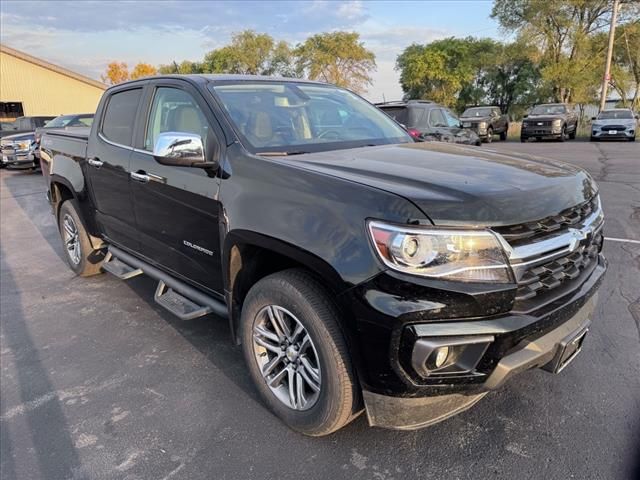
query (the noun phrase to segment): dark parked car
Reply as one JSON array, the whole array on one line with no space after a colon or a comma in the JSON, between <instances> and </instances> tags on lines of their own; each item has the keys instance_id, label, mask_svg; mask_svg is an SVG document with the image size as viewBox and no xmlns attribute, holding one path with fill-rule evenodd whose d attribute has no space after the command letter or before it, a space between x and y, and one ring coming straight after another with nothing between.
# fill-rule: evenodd
<instances>
[{"instance_id":1,"label":"dark parked car","mask_svg":"<svg viewBox=\"0 0 640 480\"><path fill-rule=\"evenodd\" d=\"M366 408L369 424L406 430L430 425L465 410L520 371L539 367L558 373L577 356L587 333L606 263L601 253L604 221L596 183L583 169L563 163L436 142L415 142L395 121L353 93L331 85L296 79L225 75L156 76L110 87L102 97L91 132L50 130L42 136L41 152L48 192L71 270L84 277L106 270L124 280L144 274L158 281L155 302L187 322L211 313L228 318L232 338L242 346L247 370L264 402L291 428L312 436L326 435L344 426ZM445 115L438 106L425 111Z\"/></svg>"},{"instance_id":2,"label":"dark parked car","mask_svg":"<svg viewBox=\"0 0 640 480\"><path fill-rule=\"evenodd\" d=\"M542 104L534 107L523 119L520 138L521 142L525 142L530 138L535 138L538 140L545 138L554 138L564 142L567 139L575 139L578 125L578 115L573 106L568 104Z\"/></svg>"},{"instance_id":3,"label":"dark parked car","mask_svg":"<svg viewBox=\"0 0 640 480\"><path fill-rule=\"evenodd\" d=\"M600 112L596 117L592 117L592 122L590 140L593 141L604 139L624 139L635 142L639 115L634 115L632 110L628 109L612 109Z\"/></svg>"},{"instance_id":4,"label":"dark parked car","mask_svg":"<svg viewBox=\"0 0 640 480\"><path fill-rule=\"evenodd\" d=\"M33 169L37 168L39 164L37 153L37 146L35 140L35 136L34 132L28 132L26 133L20 133L6 136L0 140L0 168Z\"/></svg>"},{"instance_id":5,"label":"dark parked car","mask_svg":"<svg viewBox=\"0 0 640 480\"><path fill-rule=\"evenodd\" d=\"M400 123L406 126L411 136L418 140L435 141L475 145L480 145L481 141L477 134L469 129L465 129L457 116L448 109L436 103L420 100L410 100L406 102L392 102L375 104L381 109Z\"/></svg>"},{"instance_id":6,"label":"dark parked car","mask_svg":"<svg viewBox=\"0 0 640 480\"><path fill-rule=\"evenodd\" d=\"M503 115L499 107L492 106L471 107L464 111L460 117L464 128L472 128L484 142L490 143L493 139L493 135L499 135L500 140L506 140L508 132L508 119L507 115Z\"/></svg>"},{"instance_id":7,"label":"dark parked car","mask_svg":"<svg viewBox=\"0 0 640 480\"><path fill-rule=\"evenodd\" d=\"M0 138L10 135L14 135L20 133L34 132L37 128L45 126L46 123L54 118L53 116L26 116L18 118L14 121L10 130L6 130L3 128L0 132Z\"/></svg>"}]
</instances>

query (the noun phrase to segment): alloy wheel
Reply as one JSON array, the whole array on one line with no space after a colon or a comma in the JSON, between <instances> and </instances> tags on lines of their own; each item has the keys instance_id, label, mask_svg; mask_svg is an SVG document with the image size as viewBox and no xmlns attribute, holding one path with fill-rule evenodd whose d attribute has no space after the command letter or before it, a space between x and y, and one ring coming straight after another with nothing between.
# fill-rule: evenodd
<instances>
[{"instance_id":1,"label":"alloy wheel","mask_svg":"<svg viewBox=\"0 0 640 480\"><path fill-rule=\"evenodd\" d=\"M254 319L253 330L253 352L265 382L276 398L289 408L300 411L309 409L317 402L321 389L321 373L318 354L308 332L296 316L282 306L268 305L260 310Z\"/></svg>"},{"instance_id":2,"label":"alloy wheel","mask_svg":"<svg viewBox=\"0 0 640 480\"><path fill-rule=\"evenodd\" d=\"M63 219L63 238L68 255L71 261L74 265L78 265L81 260L81 248L78 229L76 224L72 216L66 213Z\"/></svg>"}]
</instances>

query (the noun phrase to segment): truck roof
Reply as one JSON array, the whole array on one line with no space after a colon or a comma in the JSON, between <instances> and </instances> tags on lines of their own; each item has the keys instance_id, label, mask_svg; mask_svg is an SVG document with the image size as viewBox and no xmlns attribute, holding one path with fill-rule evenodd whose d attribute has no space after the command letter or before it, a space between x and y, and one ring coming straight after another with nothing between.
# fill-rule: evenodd
<instances>
[{"instance_id":1,"label":"truck roof","mask_svg":"<svg viewBox=\"0 0 640 480\"><path fill-rule=\"evenodd\" d=\"M305 79L289 77L268 76L260 75L226 74L168 74L164 75L158 75L151 77L147 77L120 83L109 88L120 87L127 84L150 80L165 79L186 79L199 84L231 81L264 82L282 81L323 85L327 85L329 83Z\"/></svg>"}]
</instances>

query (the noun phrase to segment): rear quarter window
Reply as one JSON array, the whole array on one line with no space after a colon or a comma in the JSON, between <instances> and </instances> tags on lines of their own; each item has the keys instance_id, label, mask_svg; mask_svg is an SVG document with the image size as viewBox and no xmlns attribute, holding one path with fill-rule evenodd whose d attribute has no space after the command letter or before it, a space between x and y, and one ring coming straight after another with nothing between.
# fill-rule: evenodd
<instances>
[{"instance_id":1,"label":"rear quarter window","mask_svg":"<svg viewBox=\"0 0 640 480\"><path fill-rule=\"evenodd\" d=\"M102 133L107 140L125 146L132 146L132 141L135 119L139 101L141 97L142 89L140 88L115 93L110 96L103 116L102 127Z\"/></svg>"},{"instance_id":2,"label":"rear quarter window","mask_svg":"<svg viewBox=\"0 0 640 480\"><path fill-rule=\"evenodd\" d=\"M405 107L396 107L392 108L383 108L382 110L387 114L396 120L398 122L407 125L408 119L408 109Z\"/></svg>"}]
</instances>

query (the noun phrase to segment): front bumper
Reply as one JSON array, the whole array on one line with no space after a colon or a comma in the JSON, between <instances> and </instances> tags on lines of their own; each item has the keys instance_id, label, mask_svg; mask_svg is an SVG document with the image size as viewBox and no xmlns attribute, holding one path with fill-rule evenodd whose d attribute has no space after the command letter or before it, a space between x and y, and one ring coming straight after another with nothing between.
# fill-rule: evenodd
<instances>
[{"instance_id":1,"label":"front bumper","mask_svg":"<svg viewBox=\"0 0 640 480\"><path fill-rule=\"evenodd\" d=\"M562 131L561 127L545 126L534 126L530 127L523 127L521 131L521 138L558 138L562 135Z\"/></svg>"},{"instance_id":2,"label":"front bumper","mask_svg":"<svg viewBox=\"0 0 640 480\"><path fill-rule=\"evenodd\" d=\"M4 167L11 168L33 168L39 166L39 161L36 157L35 153L30 151L24 152L10 150L12 151L3 150L0 157L0 161Z\"/></svg>"},{"instance_id":3,"label":"front bumper","mask_svg":"<svg viewBox=\"0 0 640 480\"><path fill-rule=\"evenodd\" d=\"M410 322L401 326L388 344L391 352L391 366L386 372L382 367L379 335L372 338L374 345L377 337L377 359L369 355L364 361L368 364L362 379L364 400L370 424L387 428L412 429L424 427L446 419L469 408L490 391L499 388L513 376L526 370L541 367L548 370L559 371L561 351L571 339L578 338L580 342L573 353L578 352L597 300L597 291L606 270L606 260L600 255L596 266L587 278L574 290L541 309L527 314L516 313L469 319L457 318L417 323ZM455 336L492 338L490 343L476 369L458 378L432 378L427 382L412 371L410 356L405 347L403 363L403 333L412 330L412 343L417 338L449 338ZM417 307L405 305L408 313ZM370 370L376 368L375 379ZM426 307L429 302L424 302L421 306ZM378 297L378 306L383 305ZM399 302L393 308L400 308ZM367 355L366 347L361 347Z\"/></svg>"},{"instance_id":4,"label":"front bumper","mask_svg":"<svg viewBox=\"0 0 640 480\"><path fill-rule=\"evenodd\" d=\"M634 138L636 133L636 129L628 129L623 130L611 130L605 131L597 129L592 129L591 138L598 139L627 139Z\"/></svg>"}]
</instances>

